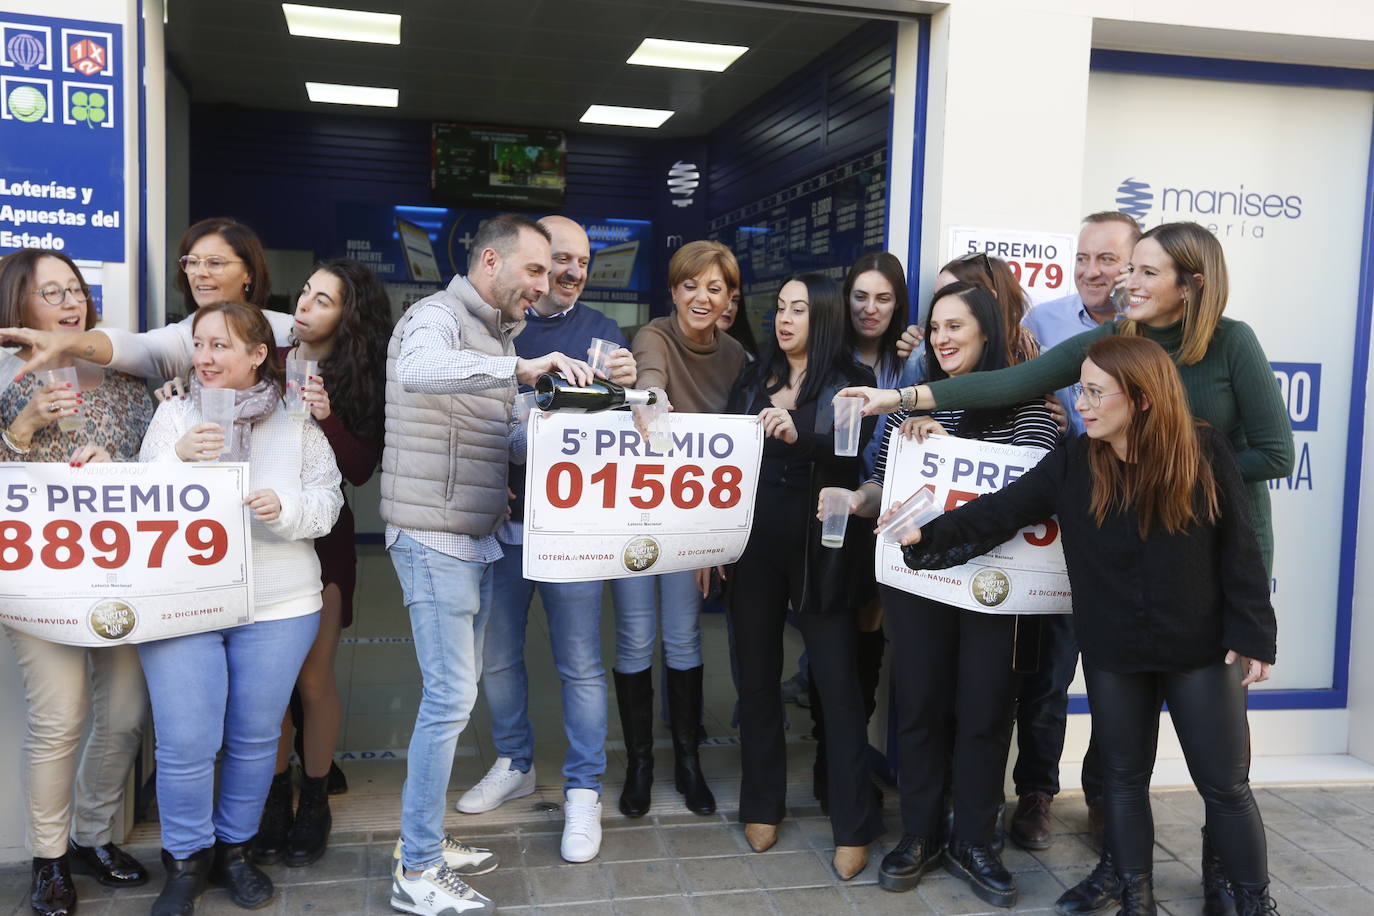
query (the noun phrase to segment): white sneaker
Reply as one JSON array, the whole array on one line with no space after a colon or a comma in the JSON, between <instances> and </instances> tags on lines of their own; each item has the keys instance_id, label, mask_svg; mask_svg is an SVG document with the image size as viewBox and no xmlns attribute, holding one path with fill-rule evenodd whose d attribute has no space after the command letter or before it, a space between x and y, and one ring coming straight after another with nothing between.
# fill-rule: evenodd
<instances>
[{"instance_id":1,"label":"white sneaker","mask_svg":"<svg viewBox=\"0 0 1374 916\"><path fill-rule=\"evenodd\" d=\"M490 913L495 911L494 903L465 883L458 873L446 865L435 865L426 869L414 879L407 878L403 868L394 873L390 903L394 910L423 916L460 916L464 914Z\"/></svg>"},{"instance_id":2,"label":"white sneaker","mask_svg":"<svg viewBox=\"0 0 1374 916\"><path fill-rule=\"evenodd\" d=\"M483 813L495 809L506 801L532 794L537 786L533 764L526 774L511 768L511 758L500 757L478 783L464 793L456 803L456 810L462 813L473 814Z\"/></svg>"},{"instance_id":3,"label":"white sneaker","mask_svg":"<svg viewBox=\"0 0 1374 916\"><path fill-rule=\"evenodd\" d=\"M572 863L585 863L596 857L599 851L602 833L600 819L602 806L597 791L575 788L567 790L564 809L565 821L560 848L561 858Z\"/></svg>"},{"instance_id":4,"label":"white sneaker","mask_svg":"<svg viewBox=\"0 0 1374 916\"><path fill-rule=\"evenodd\" d=\"M490 849L470 846L445 833L441 843L441 849L445 864L462 876L467 877L482 875L490 872L497 868L499 863L497 855ZM401 869L402 849L402 841L398 838L393 854L393 870Z\"/></svg>"}]
</instances>

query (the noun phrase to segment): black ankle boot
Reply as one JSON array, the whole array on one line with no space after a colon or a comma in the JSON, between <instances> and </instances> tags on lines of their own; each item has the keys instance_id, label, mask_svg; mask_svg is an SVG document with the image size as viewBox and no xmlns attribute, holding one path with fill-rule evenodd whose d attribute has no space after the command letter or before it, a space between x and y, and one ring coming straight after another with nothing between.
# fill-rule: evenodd
<instances>
[{"instance_id":1,"label":"black ankle boot","mask_svg":"<svg viewBox=\"0 0 1374 916\"><path fill-rule=\"evenodd\" d=\"M258 909L267 905L273 898L274 888L271 880L264 872L250 861L248 854L249 843L232 844L217 840L213 849L213 856L208 876L209 884L226 888L233 903L242 909Z\"/></svg>"},{"instance_id":2,"label":"black ankle boot","mask_svg":"<svg viewBox=\"0 0 1374 916\"><path fill-rule=\"evenodd\" d=\"M716 809L715 799L700 768L697 745L697 728L700 723L702 707L702 665L688 670L667 669L668 697L675 758L675 788L683 795L686 806L694 813L701 815L713 814Z\"/></svg>"},{"instance_id":3,"label":"black ankle boot","mask_svg":"<svg viewBox=\"0 0 1374 916\"><path fill-rule=\"evenodd\" d=\"M654 766L653 753L653 695L652 668L631 674L625 674L613 670L617 701L628 760L623 788L619 801L620 812L628 817L641 817L650 810Z\"/></svg>"},{"instance_id":4,"label":"black ankle boot","mask_svg":"<svg viewBox=\"0 0 1374 916\"><path fill-rule=\"evenodd\" d=\"M166 879L162 890L152 905L149 916L189 916L194 912L195 902L205 888L213 854L213 849L208 847L192 854L185 859L175 859L165 848L161 852L161 857L166 873Z\"/></svg>"},{"instance_id":5,"label":"black ankle boot","mask_svg":"<svg viewBox=\"0 0 1374 916\"><path fill-rule=\"evenodd\" d=\"M988 845L978 845L952 839L945 851L945 865L948 872L964 880L975 895L986 902L998 907L1009 907L1015 904L1017 897L1017 889L1013 878L1002 862L999 855Z\"/></svg>"},{"instance_id":6,"label":"black ankle boot","mask_svg":"<svg viewBox=\"0 0 1374 916\"><path fill-rule=\"evenodd\" d=\"M274 776L265 802L258 832L251 844L252 861L260 865L272 865L281 862L286 852L288 835L293 824L291 770L289 765L287 770Z\"/></svg>"},{"instance_id":7,"label":"black ankle boot","mask_svg":"<svg viewBox=\"0 0 1374 916\"><path fill-rule=\"evenodd\" d=\"M937 841L924 839L911 834L904 834L900 841L882 860L878 878L878 885L887 891L902 892L914 889L924 874L941 862L941 846Z\"/></svg>"},{"instance_id":8,"label":"black ankle boot","mask_svg":"<svg viewBox=\"0 0 1374 916\"><path fill-rule=\"evenodd\" d=\"M1157 910L1153 895L1152 874L1147 873L1121 878L1121 892L1120 907L1117 916L1156 916Z\"/></svg>"},{"instance_id":9,"label":"black ankle boot","mask_svg":"<svg viewBox=\"0 0 1374 916\"><path fill-rule=\"evenodd\" d=\"M1104 850L1101 858L1091 873L1059 897L1055 905L1055 911L1058 916L1087 916L1105 911L1121 897L1121 882L1116 873L1112 855Z\"/></svg>"},{"instance_id":10,"label":"black ankle boot","mask_svg":"<svg viewBox=\"0 0 1374 916\"><path fill-rule=\"evenodd\" d=\"M327 777L327 794L331 795L337 795L346 794L349 789L347 779L345 774L335 761L331 761Z\"/></svg>"},{"instance_id":11,"label":"black ankle boot","mask_svg":"<svg viewBox=\"0 0 1374 916\"><path fill-rule=\"evenodd\" d=\"M70 916L76 912L77 896L74 883L70 872L68 856L64 855L56 858L33 857L32 862L32 874L30 894L30 902L34 911L45 916Z\"/></svg>"},{"instance_id":12,"label":"black ankle boot","mask_svg":"<svg viewBox=\"0 0 1374 916\"><path fill-rule=\"evenodd\" d=\"M1278 916L1277 905L1273 898L1268 895L1268 884L1255 887L1245 887L1233 884L1231 888L1234 898L1236 912L1237 916Z\"/></svg>"},{"instance_id":13,"label":"black ankle boot","mask_svg":"<svg viewBox=\"0 0 1374 916\"><path fill-rule=\"evenodd\" d=\"M1205 825L1201 830L1202 841L1201 868L1204 894L1203 905L1203 916L1235 916L1235 911L1223 865L1210 841Z\"/></svg>"},{"instance_id":14,"label":"black ankle boot","mask_svg":"<svg viewBox=\"0 0 1374 916\"><path fill-rule=\"evenodd\" d=\"M327 790L327 776L316 778L303 775L298 806L286 844L285 864L289 867L301 867L311 864L320 858L326 850L332 822Z\"/></svg>"}]
</instances>

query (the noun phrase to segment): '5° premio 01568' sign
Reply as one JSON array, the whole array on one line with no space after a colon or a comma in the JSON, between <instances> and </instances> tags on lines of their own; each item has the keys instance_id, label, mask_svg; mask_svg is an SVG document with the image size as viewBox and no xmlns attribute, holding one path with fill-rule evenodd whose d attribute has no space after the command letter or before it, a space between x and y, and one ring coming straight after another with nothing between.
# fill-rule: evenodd
<instances>
[{"instance_id":1,"label":"'5\u00b0 premio 01568' sign","mask_svg":"<svg viewBox=\"0 0 1374 916\"><path fill-rule=\"evenodd\" d=\"M670 414L672 447L659 453L637 431L628 412L542 414L535 410L530 419L526 485L524 575L534 581L581 581L688 570L734 562L749 538L762 444L761 431L753 415Z\"/></svg>"},{"instance_id":2,"label":"'5\u00b0 premio 01568' sign","mask_svg":"<svg viewBox=\"0 0 1374 916\"><path fill-rule=\"evenodd\" d=\"M61 463L0 463L0 623L47 640L70 645L97 646L146 641L242 624L251 620L251 555L244 500L247 464L100 463L77 469Z\"/></svg>"}]
</instances>

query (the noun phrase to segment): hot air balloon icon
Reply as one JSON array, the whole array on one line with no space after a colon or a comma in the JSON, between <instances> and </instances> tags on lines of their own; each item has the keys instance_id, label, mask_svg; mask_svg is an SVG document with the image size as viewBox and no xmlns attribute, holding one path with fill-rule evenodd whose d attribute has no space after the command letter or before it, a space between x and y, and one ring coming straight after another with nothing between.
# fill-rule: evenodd
<instances>
[{"instance_id":1,"label":"hot air balloon icon","mask_svg":"<svg viewBox=\"0 0 1374 916\"><path fill-rule=\"evenodd\" d=\"M47 62L47 50L45 42L31 32L17 32L10 35L4 44L8 61L27 71L43 65Z\"/></svg>"}]
</instances>

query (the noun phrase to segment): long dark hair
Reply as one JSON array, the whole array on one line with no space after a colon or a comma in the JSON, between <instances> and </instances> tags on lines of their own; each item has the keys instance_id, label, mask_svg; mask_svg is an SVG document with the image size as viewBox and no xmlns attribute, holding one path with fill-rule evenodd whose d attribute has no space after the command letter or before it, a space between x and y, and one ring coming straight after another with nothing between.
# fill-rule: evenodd
<instances>
[{"instance_id":1,"label":"long dark hair","mask_svg":"<svg viewBox=\"0 0 1374 916\"><path fill-rule=\"evenodd\" d=\"M74 274L86 298L86 315L83 330L89 330L96 322L94 302L91 301L90 289L80 270L67 254L57 251L23 247L0 259L0 327L25 327L24 303L30 295L34 294L34 278L38 262L45 257L52 257L66 264Z\"/></svg>"},{"instance_id":2,"label":"long dark hair","mask_svg":"<svg viewBox=\"0 0 1374 916\"><path fill-rule=\"evenodd\" d=\"M260 344L265 346L266 354L257 371L259 380L270 382L280 398L285 390L285 371L283 361L277 350L273 329L260 308L240 301L221 301L198 308L192 320L192 332L198 326L202 319L214 313L222 313L230 332L237 337L250 349Z\"/></svg>"},{"instance_id":3,"label":"long dark hair","mask_svg":"<svg viewBox=\"0 0 1374 916\"><path fill-rule=\"evenodd\" d=\"M378 440L384 435L385 360L391 332L390 302L383 284L369 268L355 260L340 258L319 262L314 269L330 272L341 284L340 315L331 352L319 365L320 375L327 380L331 408L350 433L360 438Z\"/></svg>"},{"instance_id":4,"label":"long dark hair","mask_svg":"<svg viewBox=\"0 0 1374 916\"><path fill-rule=\"evenodd\" d=\"M880 339L879 350L879 366L896 359L896 344L906 326L909 312L909 302L906 277L900 261L889 252L881 251L864 254L855 261L846 277L842 292L842 299L847 313L854 284L861 274L874 270L882 275L892 287L894 292L894 309L888 325ZM851 349L857 346L858 336L850 321L846 330L846 342Z\"/></svg>"},{"instance_id":5,"label":"long dark hair","mask_svg":"<svg viewBox=\"0 0 1374 916\"><path fill-rule=\"evenodd\" d=\"M973 252L951 260L941 268L941 272L949 272L960 281L981 284L993 293L1002 309L1005 334L1004 338L1009 364L1019 363L1038 356L1038 348L1024 346L1024 336L1018 329L1031 304L1024 290L1006 262L985 252Z\"/></svg>"},{"instance_id":6,"label":"long dark hair","mask_svg":"<svg viewBox=\"0 0 1374 916\"><path fill-rule=\"evenodd\" d=\"M243 291L243 301L261 308L266 307L271 291L270 275L262 242L254 230L230 217L214 217L199 221L186 230L178 243L178 258L186 256L200 239L209 235L220 235L244 264L251 278L248 288ZM184 271L177 271L177 284L184 296L188 310L194 311L196 306L189 279Z\"/></svg>"},{"instance_id":7,"label":"long dark hair","mask_svg":"<svg viewBox=\"0 0 1374 916\"><path fill-rule=\"evenodd\" d=\"M980 359L971 371L989 371L1004 368L1008 365L1003 308L991 291L981 284L962 281L945 285L933 293L924 324L925 337L927 344L925 353L927 380L932 382L947 378L948 374L939 364L934 347L929 344L933 312L936 302L952 295L965 303L986 339ZM977 438L979 433L995 426L1008 415L1008 408L990 408L979 410L965 410L957 430L950 430L953 434L968 438Z\"/></svg>"},{"instance_id":8,"label":"long dark hair","mask_svg":"<svg viewBox=\"0 0 1374 916\"><path fill-rule=\"evenodd\" d=\"M779 288L794 280L807 287L808 308L807 369L798 390L796 401L799 405L818 398L828 379L838 372L845 378L852 370L852 354L846 338L846 330L849 326L847 307L836 281L820 273L803 273L785 278ZM789 382L790 366L774 335L765 346L762 355L751 371L770 396Z\"/></svg>"}]
</instances>

